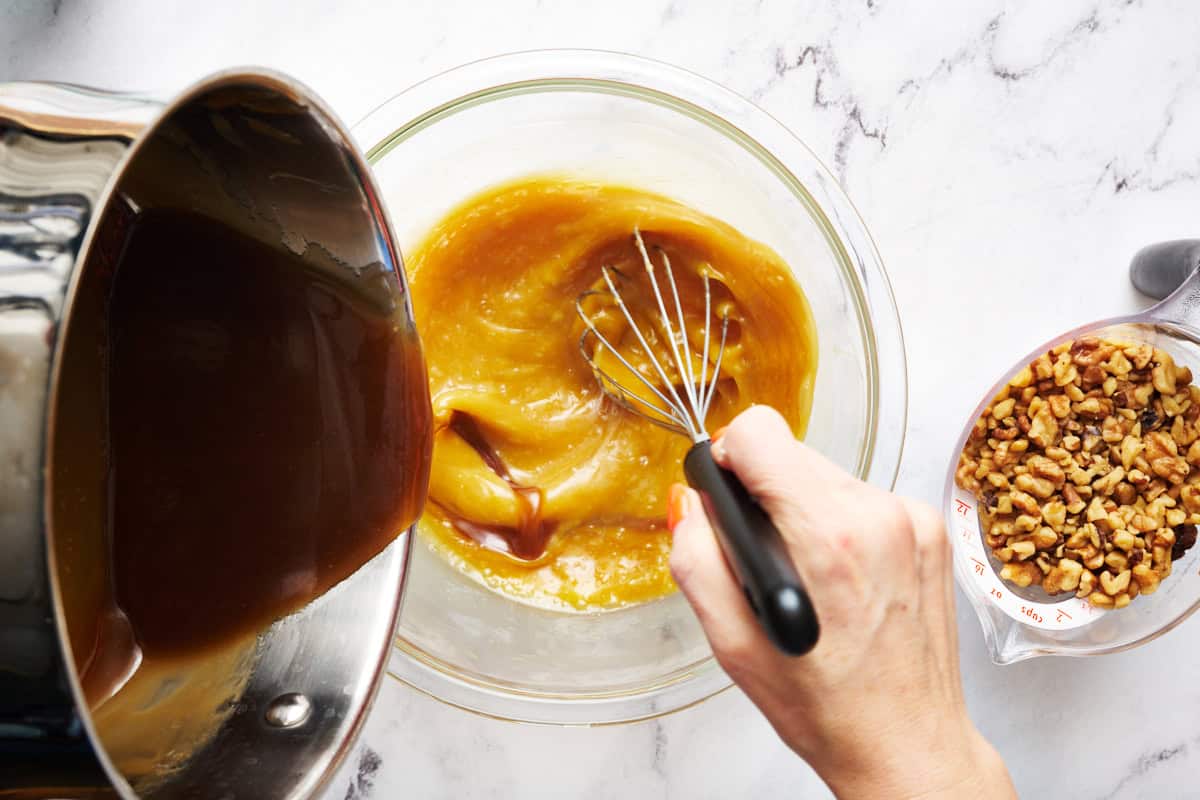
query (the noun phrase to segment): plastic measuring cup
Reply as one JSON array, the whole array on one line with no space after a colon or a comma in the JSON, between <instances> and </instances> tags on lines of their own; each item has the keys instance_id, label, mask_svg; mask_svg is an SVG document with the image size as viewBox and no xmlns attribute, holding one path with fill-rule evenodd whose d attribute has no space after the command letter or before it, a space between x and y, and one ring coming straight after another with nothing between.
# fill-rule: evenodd
<instances>
[{"instance_id":1,"label":"plastic measuring cup","mask_svg":"<svg viewBox=\"0 0 1200 800\"><path fill-rule=\"evenodd\" d=\"M1042 655L1097 655L1125 650L1150 641L1177 626L1200 607L1200 546L1194 546L1174 563L1172 571L1154 594L1138 596L1129 606L1118 610L1099 609L1070 593L1050 596L1037 583L1024 589L999 579L1000 561L993 556L980 529L976 497L956 485L954 477L959 457L973 426L993 398L1023 366L1062 342L1086 336L1150 344L1169 353L1179 365L1189 367L1200 377L1200 239L1162 243L1145 248L1134 257L1130 267L1132 281L1141 291L1164 300L1142 313L1095 322L1064 333L1019 359L986 393L967 421L952 455L945 484L944 515L953 546L953 563L957 583L972 605L980 621L993 662L1003 665Z\"/></svg>"}]
</instances>

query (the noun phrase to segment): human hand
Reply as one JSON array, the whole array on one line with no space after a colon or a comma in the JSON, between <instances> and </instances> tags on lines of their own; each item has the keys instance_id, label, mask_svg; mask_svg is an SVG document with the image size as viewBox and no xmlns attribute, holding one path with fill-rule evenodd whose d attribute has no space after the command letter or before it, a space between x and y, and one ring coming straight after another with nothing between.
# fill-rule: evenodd
<instances>
[{"instance_id":1,"label":"human hand","mask_svg":"<svg viewBox=\"0 0 1200 800\"><path fill-rule=\"evenodd\" d=\"M782 416L763 405L741 413L713 443L714 460L736 473L777 525L810 595L821 626L821 640L807 656L791 658L776 649L759 626L725 560L695 491L674 487L669 518L674 536L670 569L694 609L719 663L760 709L785 742L817 771L840 798L1015 798L1005 765L967 717L959 670L948 542L940 516L931 507L863 484L794 438Z\"/></svg>"}]
</instances>

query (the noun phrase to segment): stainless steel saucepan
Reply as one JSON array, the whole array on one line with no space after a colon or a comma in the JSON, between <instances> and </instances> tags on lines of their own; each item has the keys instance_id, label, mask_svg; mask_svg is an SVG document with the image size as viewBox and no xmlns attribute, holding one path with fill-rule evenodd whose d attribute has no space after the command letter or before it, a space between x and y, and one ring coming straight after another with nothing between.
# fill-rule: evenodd
<instances>
[{"instance_id":1,"label":"stainless steel saucepan","mask_svg":"<svg viewBox=\"0 0 1200 800\"><path fill-rule=\"evenodd\" d=\"M398 251L367 166L341 123L309 90L282 76L255 70L217 74L167 103L58 85L0 83L0 798L182 797L305 798L320 788L350 746L378 685L390 645L411 538L406 533L349 578L299 612L178 670L117 717L98 720L83 701L71 636L95 608L96 571L105 559L101 487L55 483L54 455L63 446L85 454L99 447L95 388L84 383L69 392L61 385L63 344L95 298L80 290L81 274L112 267L120 258L121 233L149 204L193 210L272 247L288 247L309 269L336 272L338 281L372 301L382 292L405 292ZM72 492L73 517L55 511L55 493Z\"/></svg>"}]
</instances>

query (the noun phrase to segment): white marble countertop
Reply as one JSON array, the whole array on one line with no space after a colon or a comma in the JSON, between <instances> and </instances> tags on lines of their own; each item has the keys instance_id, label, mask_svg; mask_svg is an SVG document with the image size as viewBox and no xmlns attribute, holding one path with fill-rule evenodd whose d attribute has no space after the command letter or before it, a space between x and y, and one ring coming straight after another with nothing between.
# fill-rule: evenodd
<instances>
[{"instance_id":1,"label":"white marble countertop","mask_svg":"<svg viewBox=\"0 0 1200 800\"><path fill-rule=\"evenodd\" d=\"M576 6L539 0L445 0L388 4L346 0L262 0L252 3L71 0L17 0L0 5L0 79L55 79L116 88L174 89L218 67L255 63L285 70L311 85L350 123L404 86L457 63L500 52L543 47L594 47L638 53L689 67L752 98L792 128L836 172L871 228L892 278L907 337L910 374L910 423L898 490L936 502L958 427L1000 368L1064 328L1147 305L1127 284L1125 265L1138 247L1162 239L1200 236L1200 9L1189 0L1057 0L1053 2L855 0L843 2L620 0ZM732 692L661 721L601 729L550 729L485 720L442 705L389 680L355 750L327 793L327 798L639 798L820 797L828 792L808 768L785 749L740 693ZM960 601L962 665L972 715L1006 758L1023 797L1073 798L1200 797L1200 619L1134 652L1088 660L1042 659L1002 668L988 662L976 620Z\"/></svg>"}]
</instances>

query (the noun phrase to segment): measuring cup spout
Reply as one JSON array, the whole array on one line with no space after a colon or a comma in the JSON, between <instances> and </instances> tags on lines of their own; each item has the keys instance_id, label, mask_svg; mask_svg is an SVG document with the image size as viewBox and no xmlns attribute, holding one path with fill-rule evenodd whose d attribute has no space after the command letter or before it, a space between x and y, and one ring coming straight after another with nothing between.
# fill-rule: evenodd
<instances>
[{"instance_id":1,"label":"measuring cup spout","mask_svg":"<svg viewBox=\"0 0 1200 800\"><path fill-rule=\"evenodd\" d=\"M1153 317L1173 322L1184 323L1200 329L1200 238L1162 242L1146 247L1137 252L1130 263L1130 278L1135 287L1142 293L1162 301L1149 310L1148 314Z\"/></svg>"}]
</instances>

